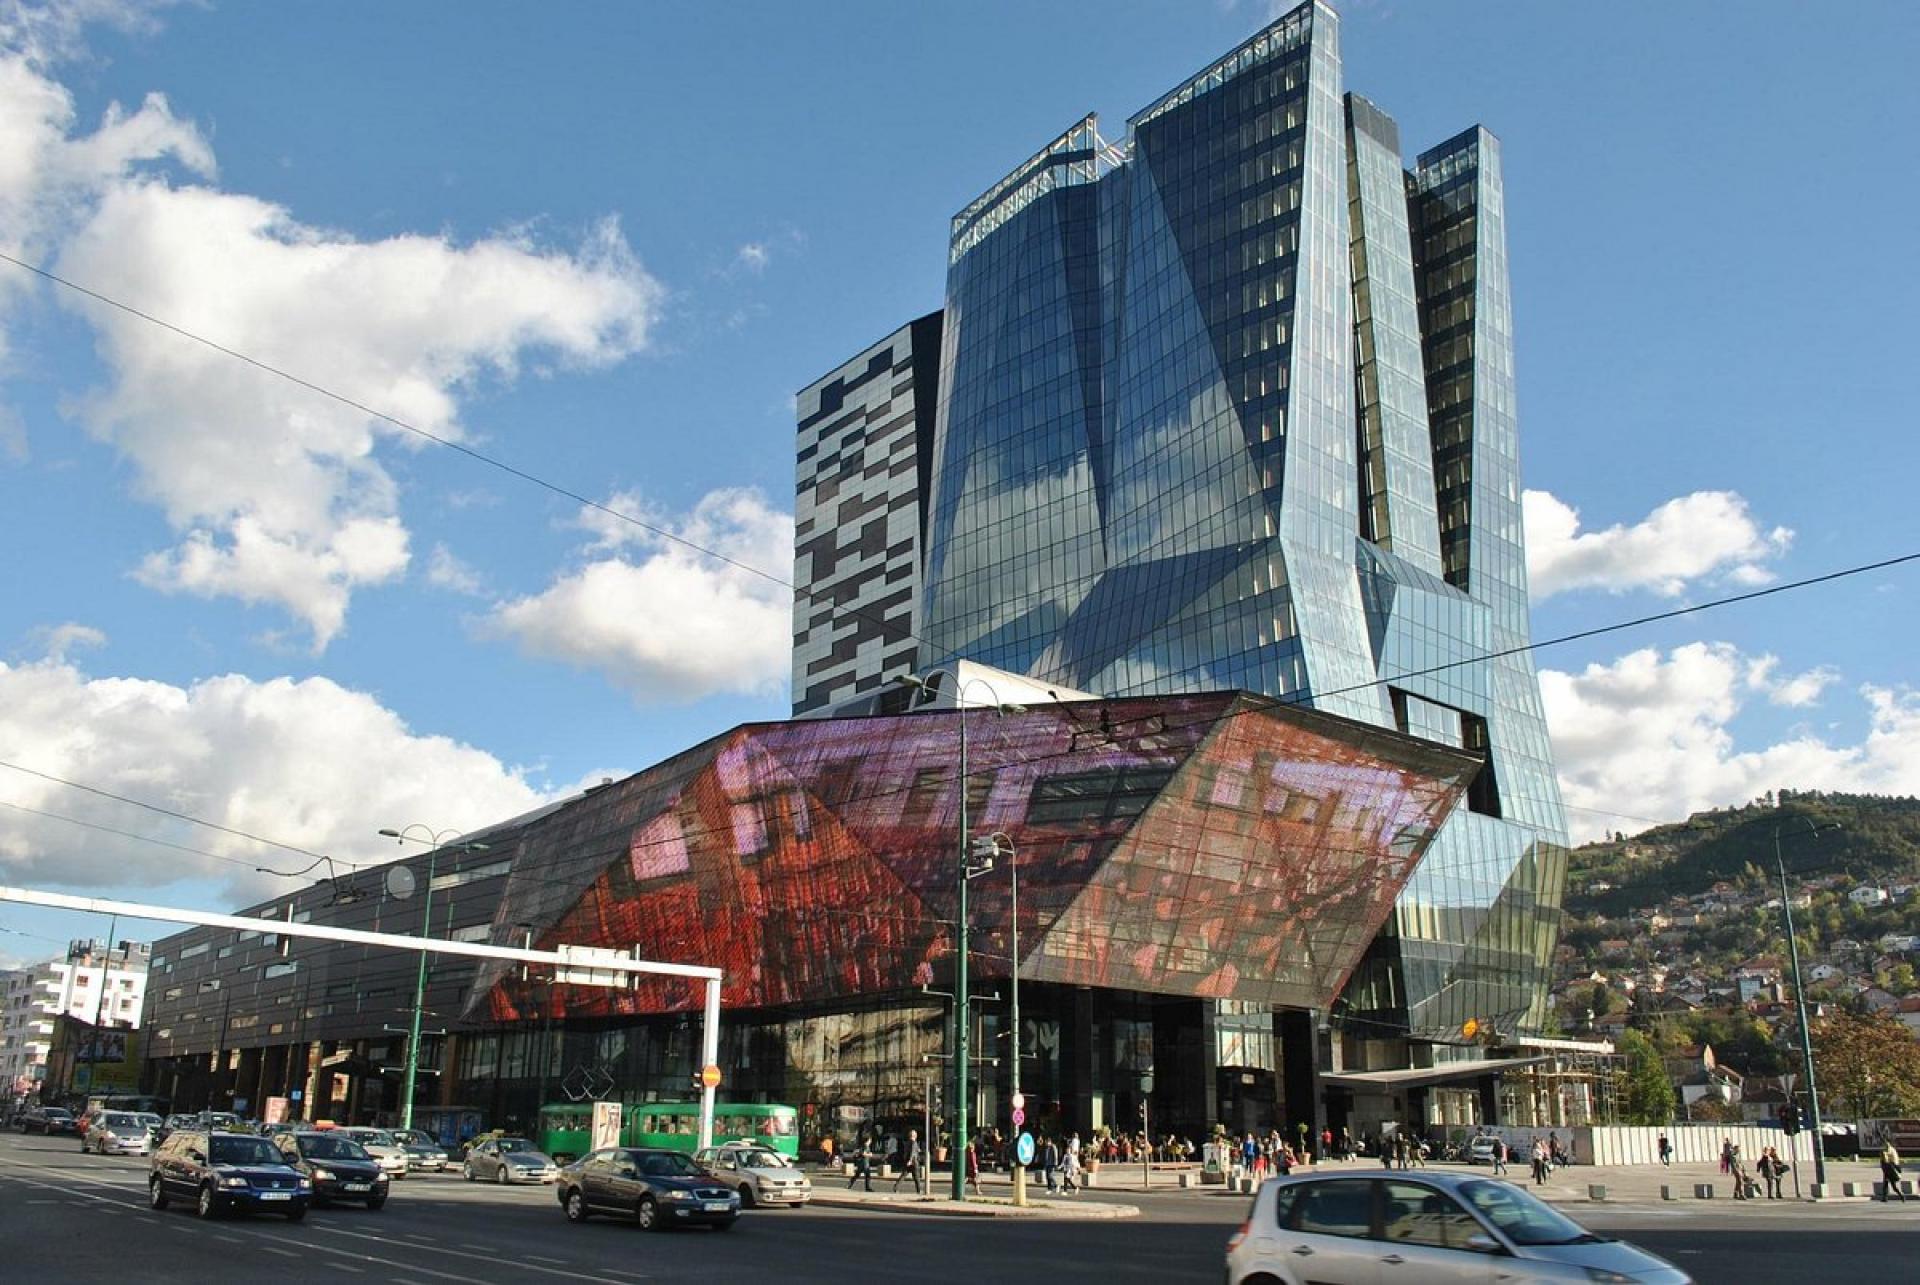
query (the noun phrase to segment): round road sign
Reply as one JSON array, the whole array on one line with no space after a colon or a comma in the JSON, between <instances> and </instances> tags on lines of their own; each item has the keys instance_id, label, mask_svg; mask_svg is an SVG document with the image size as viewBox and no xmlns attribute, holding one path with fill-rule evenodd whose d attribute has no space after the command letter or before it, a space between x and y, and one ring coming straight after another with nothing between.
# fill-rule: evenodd
<instances>
[{"instance_id":1,"label":"round road sign","mask_svg":"<svg viewBox=\"0 0 1920 1285\"><path fill-rule=\"evenodd\" d=\"M1035 1145L1033 1137L1030 1133L1022 1132L1018 1138L1016 1148L1016 1156L1019 1163L1023 1165L1029 1165L1033 1162L1035 1154Z\"/></svg>"},{"instance_id":2,"label":"round road sign","mask_svg":"<svg viewBox=\"0 0 1920 1285\"><path fill-rule=\"evenodd\" d=\"M1012 1123L1016 1128L1024 1124L1025 1116L1024 1110L1016 1107L1012 1112Z\"/></svg>"},{"instance_id":3,"label":"round road sign","mask_svg":"<svg viewBox=\"0 0 1920 1285\"><path fill-rule=\"evenodd\" d=\"M701 1083L706 1088L716 1088L721 1084L722 1076L720 1068L716 1065L709 1064L702 1069L700 1076Z\"/></svg>"},{"instance_id":4,"label":"round road sign","mask_svg":"<svg viewBox=\"0 0 1920 1285\"><path fill-rule=\"evenodd\" d=\"M1016 1093L1012 1095L1011 1102L1012 1107L1017 1110L1023 1110L1025 1103L1025 1095L1022 1093Z\"/></svg>"}]
</instances>

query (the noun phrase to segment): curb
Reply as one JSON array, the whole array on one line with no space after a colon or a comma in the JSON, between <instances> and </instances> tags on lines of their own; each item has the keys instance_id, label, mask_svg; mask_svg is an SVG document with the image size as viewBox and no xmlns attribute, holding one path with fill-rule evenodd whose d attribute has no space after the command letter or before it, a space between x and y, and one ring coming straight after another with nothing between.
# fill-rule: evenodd
<instances>
[{"instance_id":1,"label":"curb","mask_svg":"<svg viewBox=\"0 0 1920 1285\"><path fill-rule=\"evenodd\" d=\"M831 1195L823 1196L816 1191L809 1204L834 1208L867 1210L924 1217L1033 1219L1061 1221L1113 1220L1138 1217L1141 1212L1138 1206L1127 1204L1088 1203L1067 1208L1034 1205L1023 1208L1010 1205L975 1203L958 1204L933 1200L891 1201L871 1201Z\"/></svg>"}]
</instances>

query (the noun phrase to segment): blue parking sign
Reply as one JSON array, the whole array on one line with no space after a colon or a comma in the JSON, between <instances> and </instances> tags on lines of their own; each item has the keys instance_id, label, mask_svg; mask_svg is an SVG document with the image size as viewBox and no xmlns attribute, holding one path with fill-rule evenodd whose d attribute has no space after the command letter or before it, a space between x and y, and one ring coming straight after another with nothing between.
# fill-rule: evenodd
<instances>
[{"instance_id":1,"label":"blue parking sign","mask_svg":"<svg viewBox=\"0 0 1920 1285\"><path fill-rule=\"evenodd\" d=\"M1035 1142L1030 1132L1022 1132L1018 1137L1016 1149L1016 1155L1018 1162L1022 1165L1029 1165L1033 1162L1035 1154Z\"/></svg>"}]
</instances>

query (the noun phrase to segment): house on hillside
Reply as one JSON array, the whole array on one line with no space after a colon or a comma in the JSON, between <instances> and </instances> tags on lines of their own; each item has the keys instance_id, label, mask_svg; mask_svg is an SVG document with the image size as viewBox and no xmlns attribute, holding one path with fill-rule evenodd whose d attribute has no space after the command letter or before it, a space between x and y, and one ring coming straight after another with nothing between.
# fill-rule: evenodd
<instances>
[{"instance_id":1,"label":"house on hillside","mask_svg":"<svg viewBox=\"0 0 1920 1285\"><path fill-rule=\"evenodd\" d=\"M1855 887L1847 894L1849 900L1856 905L1867 907L1885 904L1891 899L1887 890L1876 885L1861 884Z\"/></svg>"},{"instance_id":2,"label":"house on hillside","mask_svg":"<svg viewBox=\"0 0 1920 1285\"><path fill-rule=\"evenodd\" d=\"M1882 936L1876 944L1883 952L1903 954L1912 952L1920 948L1920 935L1891 933Z\"/></svg>"},{"instance_id":3,"label":"house on hillside","mask_svg":"<svg viewBox=\"0 0 1920 1285\"><path fill-rule=\"evenodd\" d=\"M1822 983L1829 982L1844 975L1844 970L1832 962L1821 961L1813 964L1807 969L1805 974L1809 981L1816 983Z\"/></svg>"},{"instance_id":4,"label":"house on hillside","mask_svg":"<svg viewBox=\"0 0 1920 1285\"><path fill-rule=\"evenodd\" d=\"M1599 950L1603 958L1624 958L1632 952L1632 943L1624 939L1604 939L1599 944Z\"/></svg>"},{"instance_id":5,"label":"house on hillside","mask_svg":"<svg viewBox=\"0 0 1920 1285\"><path fill-rule=\"evenodd\" d=\"M1701 1044L1687 1047L1663 1058L1663 1063L1684 1105L1689 1108L1703 1100L1709 1099L1724 1103L1739 1103L1743 1100L1744 1077L1733 1068L1720 1065L1710 1045Z\"/></svg>"},{"instance_id":6,"label":"house on hillside","mask_svg":"<svg viewBox=\"0 0 1920 1285\"><path fill-rule=\"evenodd\" d=\"M1920 1038L1920 995L1910 995L1899 1000L1893 1011L1893 1015L1913 1032L1916 1038Z\"/></svg>"},{"instance_id":7,"label":"house on hillside","mask_svg":"<svg viewBox=\"0 0 1920 1285\"><path fill-rule=\"evenodd\" d=\"M1869 986L1860 991L1860 997L1870 1011L1878 1013L1895 1011L1900 999L1884 989L1877 986Z\"/></svg>"}]
</instances>

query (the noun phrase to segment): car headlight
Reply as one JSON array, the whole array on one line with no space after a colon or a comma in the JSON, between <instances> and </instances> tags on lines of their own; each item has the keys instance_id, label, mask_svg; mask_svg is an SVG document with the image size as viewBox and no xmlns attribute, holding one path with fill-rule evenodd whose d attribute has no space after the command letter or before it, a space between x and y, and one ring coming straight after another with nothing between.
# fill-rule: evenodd
<instances>
[{"instance_id":1,"label":"car headlight","mask_svg":"<svg viewBox=\"0 0 1920 1285\"><path fill-rule=\"evenodd\" d=\"M246 1188L249 1184L248 1179L242 1176L232 1176L222 1179L222 1185L228 1188Z\"/></svg>"},{"instance_id":2,"label":"car headlight","mask_svg":"<svg viewBox=\"0 0 1920 1285\"><path fill-rule=\"evenodd\" d=\"M683 1201L693 1199L693 1194L687 1191L674 1189L676 1190L669 1190L664 1193L664 1199Z\"/></svg>"},{"instance_id":3,"label":"car headlight","mask_svg":"<svg viewBox=\"0 0 1920 1285\"><path fill-rule=\"evenodd\" d=\"M1604 1268L1588 1266L1584 1269L1590 1281L1606 1283L1604 1285L1631 1285L1641 1279L1635 1276Z\"/></svg>"},{"instance_id":4,"label":"car headlight","mask_svg":"<svg viewBox=\"0 0 1920 1285\"><path fill-rule=\"evenodd\" d=\"M311 1182L304 1176L297 1178L297 1185L298 1189L305 1190L311 1188Z\"/></svg>"},{"instance_id":5,"label":"car headlight","mask_svg":"<svg viewBox=\"0 0 1920 1285\"><path fill-rule=\"evenodd\" d=\"M333 1181L336 1175L331 1171L323 1169L316 1169L312 1171L312 1178L321 1181Z\"/></svg>"}]
</instances>

